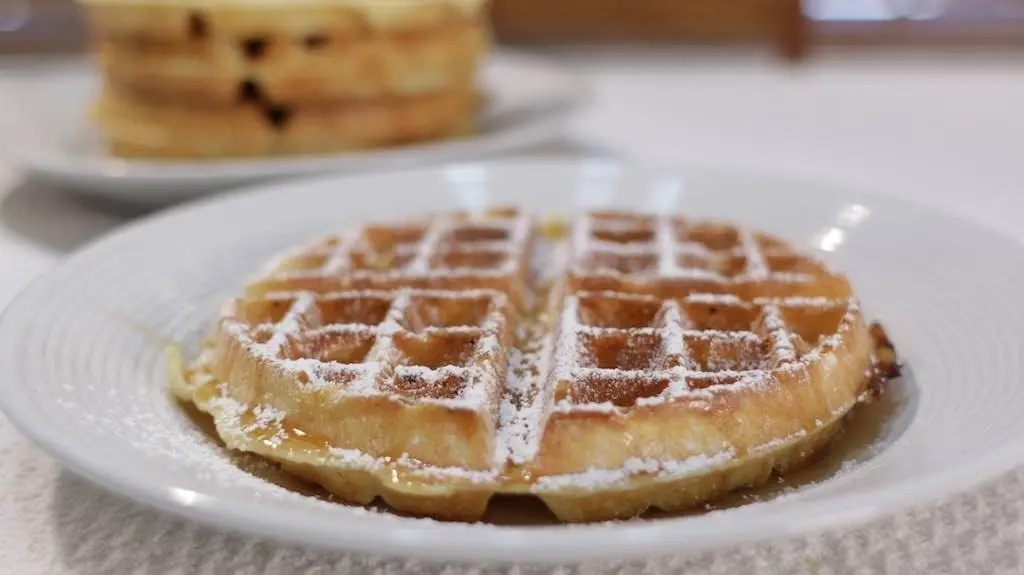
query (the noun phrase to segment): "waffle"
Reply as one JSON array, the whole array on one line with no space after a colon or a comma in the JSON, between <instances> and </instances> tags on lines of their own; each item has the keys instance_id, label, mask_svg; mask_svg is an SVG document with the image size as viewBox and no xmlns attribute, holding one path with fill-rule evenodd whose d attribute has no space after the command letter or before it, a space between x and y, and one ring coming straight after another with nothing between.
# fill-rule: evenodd
<instances>
[{"instance_id":1,"label":"waffle","mask_svg":"<svg viewBox=\"0 0 1024 575\"><path fill-rule=\"evenodd\" d=\"M101 128L115 154L126 157L191 158L203 159L324 153L373 148L463 136L474 130L474 112L479 103L479 94L472 90L442 92L415 96L343 102L337 104L299 107L267 105L256 102L214 107L195 107L190 105L141 101L109 86L94 108L94 119Z\"/></svg>"},{"instance_id":2,"label":"waffle","mask_svg":"<svg viewBox=\"0 0 1024 575\"><path fill-rule=\"evenodd\" d=\"M149 100L181 102L186 101L201 105L222 105L235 103L253 91L278 104L311 104L398 95L415 95L463 88L473 84L478 61L484 56L489 44L488 29L481 21L466 21L443 28L396 35L371 35L349 39L322 35L300 39L264 34L250 39L203 42L166 43L147 39L100 41L95 49L106 78L125 90Z\"/></svg>"},{"instance_id":3,"label":"waffle","mask_svg":"<svg viewBox=\"0 0 1024 575\"><path fill-rule=\"evenodd\" d=\"M84 8L90 27L102 36L120 40L133 40L142 37L168 42L202 40L214 37L245 38L280 30L293 37L300 38L324 34L341 39L350 39L378 33L399 34L449 26L470 19L479 18L486 7L486 0L398 0L385 2L369 0L77 0Z\"/></svg>"},{"instance_id":4,"label":"waffle","mask_svg":"<svg viewBox=\"0 0 1024 575\"><path fill-rule=\"evenodd\" d=\"M756 485L805 461L827 445L852 407L871 397L876 351L884 340L887 361L893 362L891 345L868 328L847 280L777 239L722 223L616 213L587 213L566 226L546 224L512 209L478 214L451 214L417 222L372 225L319 240L276 258L249 283L243 295L226 303L197 360L184 370L172 369L175 394L213 416L219 435L229 447L262 455L347 501L366 504L379 497L400 511L448 519L479 520L495 493L539 496L561 521L587 521L636 516L649 509L678 510L706 501L739 487Z\"/></svg>"},{"instance_id":5,"label":"waffle","mask_svg":"<svg viewBox=\"0 0 1024 575\"><path fill-rule=\"evenodd\" d=\"M100 126L115 155L146 157L235 157L321 153L379 147L461 135L471 130L476 111L472 103L480 61L486 56L491 40L484 12L485 0L440 0L405 2L368 2L361 0L260 1L218 0L159 1L81 0L95 38L95 57L108 85L97 107L102 110ZM277 123L292 116L310 118L307 127L281 134ZM253 130L249 118L258 112L271 120Z\"/></svg>"}]
</instances>

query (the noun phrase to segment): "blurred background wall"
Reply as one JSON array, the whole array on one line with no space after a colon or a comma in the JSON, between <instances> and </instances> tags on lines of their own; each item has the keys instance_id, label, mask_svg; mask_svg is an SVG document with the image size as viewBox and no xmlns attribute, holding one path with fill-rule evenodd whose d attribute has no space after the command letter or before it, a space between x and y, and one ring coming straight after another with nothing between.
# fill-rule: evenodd
<instances>
[{"instance_id":1,"label":"blurred background wall","mask_svg":"<svg viewBox=\"0 0 1024 575\"><path fill-rule=\"evenodd\" d=\"M1024 0L493 0L493 21L499 40L509 43L534 44L597 42L626 42L760 44L790 58L802 57L821 45L905 47L989 47L1024 46ZM84 28L71 0L0 0L0 53L57 52L79 50L87 44Z\"/></svg>"}]
</instances>

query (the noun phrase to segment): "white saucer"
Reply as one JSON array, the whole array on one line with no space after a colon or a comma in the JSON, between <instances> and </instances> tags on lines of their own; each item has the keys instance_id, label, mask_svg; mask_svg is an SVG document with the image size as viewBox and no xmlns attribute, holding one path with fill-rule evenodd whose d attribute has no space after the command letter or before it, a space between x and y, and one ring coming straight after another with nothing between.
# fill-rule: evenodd
<instances>
[{"instance_id":1,"label":"white saucer","mask_svg":"<svg viewBox=\"0 0 1024 575\"><path fill-rule=\"evenodd\" d=\"M814 184L743 174L699 171L659 175L602 163L533 162L466 164L442 168L274 185L176 208L124 228L71 256L13 302L0 321L0 405L17 427L69 467L111 489L166 510L224 527L326 548L438 558L545 561L633 557L686 552L858 522L964 489L1024 461L1024 388L1020 361L1024 342L1024 313L1019 293L1024 281L1024 247L985 229L913 204ZM190 353L219 303L271 253L309 237L371 219L408 217L426 212L513 202L533 210L571 211L599 207L670 210L728 218L773 232L827 255L854 280L869 315L883 320L911 374L888 389L892 410L865 452L833 477L773 500L694 516L581 526L504 526L443 523L328 503L287 491L237 469L167 397L162 351L165 340L183 343Z\"/></svg>"},{"instance_id":2,"label":"white saucer","mask_svg":"<svg viewBox=\"0 0 1024 575\"><path fill-rule=\"evenodd\" d=\"M59 59L42 64L0 60L0 159L6 158L27 173L89 195L144 204L158 205L188 199L218 190L281 177L330 173L394 169L411 166L462 160L510 151L543 142L557 135L573 110L584 100L585 90L577 77L553 64L530 56L500 52L492 56L482 72L483 86L488 96L477 135L461 139L382 150L313 157L252 160L159 162L124 160L109 156L96 129L88 123L87 112L101 80L91 63L82 59Z\"/></svg>"}]
</instances>

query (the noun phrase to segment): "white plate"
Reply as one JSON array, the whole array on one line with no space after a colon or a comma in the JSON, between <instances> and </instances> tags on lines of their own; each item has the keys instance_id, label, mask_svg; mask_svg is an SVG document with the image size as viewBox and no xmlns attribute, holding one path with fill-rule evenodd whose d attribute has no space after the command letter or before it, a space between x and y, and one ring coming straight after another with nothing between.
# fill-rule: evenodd
<instances>
[{"instance_id":1,"label":"white plate","mask_svg":"<svg viewBox=\"0 0 1024 575\"><path fill-rule=\"evenodd\" d=\"M307 157L251 160L159 162L123 160L108 155L97 131L88 121L87 110L99 88L100 78L91 63L81 59L53 61L43 64L14 61L0 62L0 154L27 172L73 190L110 199L157 205L183 200L243 184L289 176L391 169L474 158L505 152L539 143L558 135L572 111L584 100L585 91L577 77L549 62L529 56L498 52L491 57L481 73L489 100L483 111L478 134L466 138L383 150Z\"/></svg>"},{"instance_id":2,"label":"white plate","mask_svg":"<svg viewBox=\"0 0 1024 575\"><path fill-rule=\"evenodd\" d=\"M176 513L229 528L330 548L438 558L565 560L684 552L851 523L962 489L1024 461L1024 388L1019 360L1024 343L1024 310L1018 293L1024 282L1024 247L973 224L906 203L814 184L750 175L699 171L659 175L602 163L529 162L468 164L390 174L278 184L180 207L128 226L75 254L20 295L0 320L0 405L22 431L71 468L113 490ZM238 290L243 279L272 252L313 236L370 219L407 217L433 211L513 202L536 210L576 211L583 208L618 207L670 210L728 218L780 234L808 248L822 250L852 276L870 314L883 320L913 374L891 387L892 414L867 451L873 456L828 480L772 501L690 517L583 526L518 527L448 524L325 503L275 487L234 468L167 398L161 338L193 346L223 297Z\"/></svg>"}]
</instances>

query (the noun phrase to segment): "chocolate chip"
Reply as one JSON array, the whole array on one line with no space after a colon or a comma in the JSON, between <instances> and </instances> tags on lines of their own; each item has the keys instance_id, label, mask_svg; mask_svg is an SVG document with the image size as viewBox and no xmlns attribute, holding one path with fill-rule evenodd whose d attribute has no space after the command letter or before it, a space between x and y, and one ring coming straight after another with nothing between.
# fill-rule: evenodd
<instances>
[{"instance_id":1,"label":"chocolate chip","mask_svg":"<svg viewBox=\"0 0 1024 575\"><path fill-rule=\"evenodd\" d=\"M328 39L325 35L319 34L312 34L307 36L303 39L303 43L307 49L314 50L322 47L328 43Z\"/></svg>"},{"instance_id":2,"label":"chocolate chip","mask_svg":"<svg viewBox=\"0 0 1024 575\"><path fill-rule=\"evenodd\" d=\"M253 60L258 60L265 54L268 43L264 38L251 38L242 41L242 50L248 59Z\"/></svg>"},{"instance_id":3,"label":"chocolate chip","mask_svg":"<svg viewBox=\"0 0 1024 575\"><path fill-rule=\"evenodd\" d=\"M262 91L259 85L256 81L249 79L244 79L239 86L239 99L244 102L259 102L262 98Z\"/></svg>"},{"instance_id":4,"label":"chocolate chip","mask_svg":"<svg viewBox=\"0 0 1024 575\"><path fill-rule=\"evenodd\" d=\"M285 125L293 113L291 109L284 106L269 106L264 112L268 122L277 129L283 129Z\"/></svg>"},{"instance_id":5,"label":"chocolate chip","mask_svg":"<svg viewBox=\"0 0 1024 575\"><path fill-rule=\"evenodd\" d=\"M188 16L187 26L189 37L195 39L205 39L208 33L208 26L206 20L201 14L192 11Z\"/></svg>"}]
</instances>

